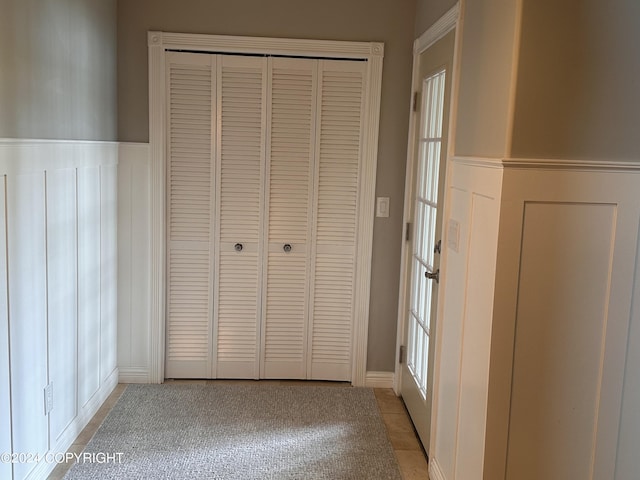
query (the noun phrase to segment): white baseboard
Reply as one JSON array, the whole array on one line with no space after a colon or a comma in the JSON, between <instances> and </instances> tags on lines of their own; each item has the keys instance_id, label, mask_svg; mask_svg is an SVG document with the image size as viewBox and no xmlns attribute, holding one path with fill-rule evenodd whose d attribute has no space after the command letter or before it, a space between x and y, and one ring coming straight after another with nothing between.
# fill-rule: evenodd
<instances>
[{"instance_id":1,"label":"white baseboard","mask_svg":"<svg viewBox=\"0 0 640 480\"><path fill-rule=\"evenodd\" d=\"M439 465L437 459L431 458L429 461L429 474L430 480L446 480L446 478L442 472L442 470Z\"/></svg>"},{"instance_id":2,"label":"white baseboard","mask_svg":"<svg viewBox=\"0 0 640 480\"><path fill-rule=\"evenodd\" d=\"M119 383L129 383L146 384L150 383L149 376L149 372L148 368L134 367L127 367L123 368L120 368Z\"/></svg>"},{"instance_id":3,"label":"white baseboard","mask_svg":"<svg viewBox=\"0 0 640 480\"><path fill-rule=\"evenodd\" d=\"M394 372L370 372L366 372L365 381L365 386L371 388L393 388L394 384Z\"/></svg>"}]
</instances>

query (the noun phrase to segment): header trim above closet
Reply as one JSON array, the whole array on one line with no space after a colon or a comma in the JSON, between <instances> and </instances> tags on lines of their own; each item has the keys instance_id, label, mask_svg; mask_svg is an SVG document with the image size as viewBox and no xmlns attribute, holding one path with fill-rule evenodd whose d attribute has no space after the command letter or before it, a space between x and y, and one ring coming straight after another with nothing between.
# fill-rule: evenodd
<instances>
[{"instance_id":1,"label":"header trim above closet","mask_svg":"<svg viewBox=\"0 0 640 480\"><path fill-rule=\"evenodd\" d=\"M316 60L332 60L355 61L367 61L366 58L333 57L327 57L303 55L289 55L265 53L233 53L213 51L207 51L183 49L165 49L166 52L185 53L189 53L211 55L211 54L222 55L247 56L252 57L279 58L309 59Z\"/></svg>"},{"instance_id":2,"label":"header trim above closet","mask_svg":"<svg viewBox=\"0 0 640 480\"><path fill-rule=\"evenodd\" d=\"M166 297L166 230L167 226L166 203L166 101L165 56L172 50L188 50L196 52L267 55L367 60L365 79L366 84L363 120L359 198L358 204L360 213L357 227L360 241L357 246L356 262L357 266L354 304L352 385L364 387L366 374L367 344L369 312L375 193L382 74L383 44L376 42L353 42L321 40L226 36L157 32L148 32L149 60L149 97L151 182L151 300L150 381L156 383L164 382Z\"/></svg>"},{"instance_id":3,"label":"header trim above closet","mask_svg":"<svg viewBox=\"0 0 640 480\"><path fill-rule=\"evenodd\" d=\"M369 60L375 57L383 58L384 52L384 44L379 42L356 42L321 40L231 36L158 32L148 32L148 47L161 47L165 50L184 50L217 53L256 54L291 56L326 57L335 58L364 59Z\"/></svg>"}]
</instances>

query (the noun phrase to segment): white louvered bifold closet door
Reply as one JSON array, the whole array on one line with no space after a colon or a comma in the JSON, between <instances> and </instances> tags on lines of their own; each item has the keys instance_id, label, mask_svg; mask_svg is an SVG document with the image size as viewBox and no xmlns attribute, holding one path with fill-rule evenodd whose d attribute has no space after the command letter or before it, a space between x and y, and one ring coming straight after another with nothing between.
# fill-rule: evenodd
<instances>
[{"instance_id":1,"label":"white louvered bifold closet door","mask_svg":"<svg viewBox=\"0 0 640 480\"><path fill-rule=\"evenodd\" d=\"M219 245L218 249L215 320L217 342L215 346L217 361L215 376L219 378L260 378L260 350L263 248L265 168L267 58L223 55L218 57L217 79L220 126L218 130L218 216Z\"/></svg>"},{"instance_id":2,"label":"white louvered bifold closet door","mask_svg":"<svg viewBox=\"0 0 640 480\"><path fill-rule=\"evenodd\" d=\"M171 378L277 378L351 381L361 138L366 62L167 52L168 123L167 140L168 173L168 239L166 377Z\"/></svg>"},{"instance_id":3,"label":"white louvered bifold closet door","mask_svg":"<svg viewBox=\"0 0 640 480\"><path fill-rule=\"evenodd\" d=\"M314 246L313 256L312 293L309 379L351 381L353 320L357 235L359 180L364 80L366 62L321 60L319 64L319 97L317 114L316 170L315 174L316 188Z\"/></svg>"},{"instance_id":4,"label":"white louvered bifold closet door","mask_svg":"<svg viewBox=\"0 0 640 480\"><path fill-rule=\"evenodd\" d=\"M309 271L313 183L313 171L317 61L304 59L271 58L270 63L270 112L268 152L268 207L267 252L265 273L262 378L285 378L302 379L307 377L307 359Z\"/></svg>"},{"instance_id":5,"label":"white louvered bifold closet door","mask_svg":"<svg viewBox=\"0 0 640 480\"><path fill-rule=\"evenodd\" d=\"M168 237L166 363L165 370L167 378L178 377L206 378L210 376L212 364L211 312L212 290L212 202L213 198L212 123L215 119L215 98L212 80L215 57L208 55L167 53L168 120L167 145L168 171Z\"/></svg>"}]
</instances>

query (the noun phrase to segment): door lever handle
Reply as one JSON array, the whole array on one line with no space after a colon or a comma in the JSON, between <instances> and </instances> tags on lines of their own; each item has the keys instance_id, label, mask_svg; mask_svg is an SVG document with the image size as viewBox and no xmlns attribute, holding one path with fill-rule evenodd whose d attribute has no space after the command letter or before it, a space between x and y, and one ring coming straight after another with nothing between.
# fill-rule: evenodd
<instances>
[{"instance_id":1,"label":"door lever handle","mask_svg":"<svg viewBox=\"0 0 640 480\"><path fill-rule=\"evenodd\" d=\"M425 271L425 278L436 281L436 283L439 283L439 274L440 270L439 269L434 272Z\"/></svg>"}]
</instances>

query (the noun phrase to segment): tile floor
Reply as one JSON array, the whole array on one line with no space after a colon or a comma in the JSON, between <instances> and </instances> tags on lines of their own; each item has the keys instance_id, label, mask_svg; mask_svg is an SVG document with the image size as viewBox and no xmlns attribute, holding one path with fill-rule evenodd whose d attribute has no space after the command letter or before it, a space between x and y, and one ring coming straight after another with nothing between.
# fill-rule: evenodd
<instances>
[{"instance_id":1,"label":"tile floor","mask_svg":"<svg viewBox=\"0 0 640 480\"><path fill-rule=\"evenodd\" d=\"M402 400L396 396L392 389L374 389L378 406L382 416L404 480L428 480L428 472L426 456L421 446ZM68 452L81 453L124 390L126 385L120 383L78 437L70 448ZM49 476L47 480L61 480L73 463L59 464ZM227 383L254 383L252 380L242 381L228 380L202 380L174 381L170 380L166 382L177 383L206 384L210 382ZM309 382L281 381L263 381L264 383L279 384L309 384ZM325 382L312 382L316 384L331 386L349 386L345 383Z\"/></svg>"}]
</instances>

